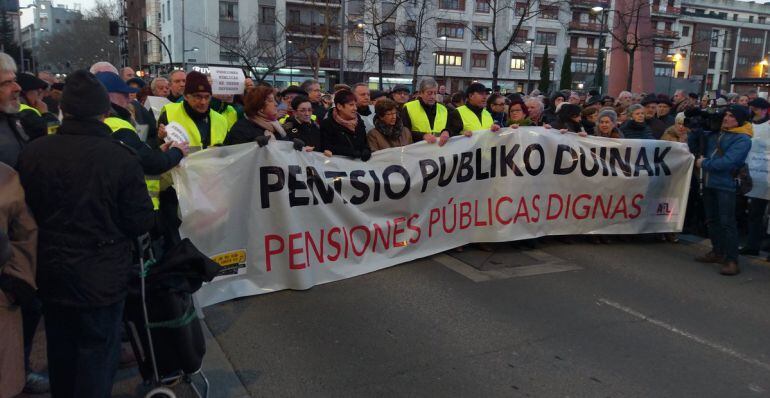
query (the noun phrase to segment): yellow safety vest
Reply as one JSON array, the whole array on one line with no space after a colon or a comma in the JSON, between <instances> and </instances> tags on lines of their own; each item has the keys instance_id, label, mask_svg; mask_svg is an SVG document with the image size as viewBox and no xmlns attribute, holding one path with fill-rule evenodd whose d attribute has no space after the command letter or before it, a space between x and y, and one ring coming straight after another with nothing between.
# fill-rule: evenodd
<instances>
[{"instance_id":1,"label":"yellow safety vest","mask_svg":"<svg viewBox=\"0 0 770 398\"><path fill-rule=\"evenodd\" d=\"M188 134L190 140L189 144L190 152L196 152L203 149L200 133L195 123L184 110L183 102L175 103L166 104L163 108L166 114L168 122L176 122L183 126ZM209 110L210 126L210 146L218 145L223 143L228 130L228 123L226 118L214 110Z\"/></svg>"},{"instance_id":2,"label":"yellow safety vest","mask_svg":"<svg viewBox=\"0 0 770 398\"><path fill-rule=\"evenodd\" d=\"M150 197L153 204L154 210L159 210L159 204L160 182L160 176L145 175L145 182ZM127 129L136 133L135 127L129 122L117 117L109 117L104 120L104 122L112 131L114 133L122 129Z\"/></svg>"},{"instance_id":3,"label":"yellow safety vest","mask_svg":"<svg viewBox=\"0 0 770 398\"><path fill-rule=\"evenodd\" d=\"M42 117L42 115L39 110L26 104L20 104L19 113L23 111L30 110L34 112L38 117ZM47 127L47 134L54 134L58 129L59 125L57 124L50 125L50 123Z\"/></svg>"},{"instance_id":4,"label":"yellow safety vest","mask_svg":"<svg viewBox=\"0 0 770 398\"><path fill-rule=\"evenodd\" d=\"M282 124L283 124L287 121L290 116L288 114L283 117L279 119L279 123ZM317 119L316 115L311 115L311 120L315 122Z\"/></svg>"},{"instance_id":5,"label":"yellow safety vest","mask_svg":"<svg viewBox=\"0 0 770 398\"><path fill-rule=\"evenodd\" d=\"M228 104L224 111L220 113L220 114L224 116L227 121L228 132L236 122L237 122L238 118L237 112L233 106L229 105Z\"/></svg>"},{"instance_id":6,"label":"yellow safety vest","mask_svg":"<svg viewBox=\"0 0 770 398\"><path fill-rule=\"evenodd\" d=\"M482 110L482 116L480 121L473 111L464 105L457 108L463 122L463 130L473 131L489 129L495 123L490 113L485 109Z\"/></svg>"},{"instance_id":7,"label":"yellow safety vest","mask_svg":"<svg viewBox=\"0 0 770 398\"><path fill-rule=\"evenodd\" d=\"M414 100L404 104L411 122L411 130L424 133L430 133L434 135L440 134L446 127L448 116L448 111L444 105L437 103L436 106L436 113L432 129L427 115L419 100Z\"/></svg>"}]
</instances>

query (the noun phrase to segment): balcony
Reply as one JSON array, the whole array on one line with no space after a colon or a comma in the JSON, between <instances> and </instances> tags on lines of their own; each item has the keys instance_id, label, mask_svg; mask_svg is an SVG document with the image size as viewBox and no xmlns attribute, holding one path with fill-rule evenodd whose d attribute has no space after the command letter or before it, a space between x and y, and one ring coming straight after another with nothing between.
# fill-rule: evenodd
<instances>
[{"instance_id":1,"label":"balcony","mask_svg":"<svg viewBox=\"0 0 770 398\"><path fill-rule=\"evenodd\" d=\"M679 39L679 32L670 30L654 30L653 33L654 38L658 39L675 40Z\"/></svg>"},{"instance_id":2,"label":"balcony","mask_svg":"<svg viewBox=\"0 0 770 398\"><path fill-rule=\"evenodd\" d=\"M359 70L363 69L363 61L358 61L348 60L347 63L348 69L353 70Z\"/></svg>"},{"instance_id":3,"label":"balcony","mask_svg":"<svg viewBox=\"0 0 770 398\"><path fill-rule=\"evenodd\" d=\"M287 66L294 67L298 67L302 66L309 67L311 66L311 60L307 57L289 57L286 62ZM340 64L341 60L334 58L325 58L321 59L320 66L322 68L332 68L336 69L340 68Z\"/></svg>"},{"instance_id":4,"label":"balcony","mask_svg":"<svg viewBox=\"0 0 770 398\"><path fill-rule=\"evenodd\" d=\"M600 0L571 0L570 5L574 8L592 8L598 6L604 7L607 10L610 6L609 2L604 2Z\"/></svg>"},{"instance_id":5,"label":"balcony","mask_svg":"<svg viewBox=\"0 0 770 398\"><path fill-rule=\"evenodd\" d=\"M339 29L337 26L315 25L304 25L300 23L295 23L289 22L285 29L288 34L297 35L295 34L306 35L338 37L339 35Z\"/></svg>"},{"instance_id":6,"label":"balcony","mask_svg":"<svg viewBox=\"0 0 770 398\"><path fill-rule=\"evenodd\" d=\"M285 0L289 3L309 5L320 7L332 7L337 8L341 7L341 2L338 0L327 0L329 1L321 0Z\"/></svg>"},{"instance_id":7,"label":"balcony","mask_svg":"<svg viewBox=\"0 0 770 398\"><path fill-rule=\"evenodd\" d=\"M570 49L572 57L591 57L595 58L598 54L598 49L594 48L579 48L571 47Z\"/></svg>"},{"instance_id":8,"label":"balcony","mask_svg":"<svg viewBox=\"0 0 770 398\"><path fill-rule=\"evenodd\" d=\"M664 53L660 53L662 54L654 54L654 61L659 62L674 62L672 58L673 57L669 55Z\"/></svg>"},{"instance_id":9,"label":"balcony","mask_svg":"<svg viewBox=\"0 0 770 398\"><path fill-rule=\"evenodd\" d=\"M571 21L569 24L569 30L576 31L581 31L594 32L598 34L602 32L602 24L600 23L581 22L575 21Z\"/></svg>"},{"instance_id":10,"label":"balcony","mask_svg":"<svg viewBox=\"0 0 770 398\"><path fill-rule=\"evenodd\" d=\"M653 15L670 17L675 18L681 15L681 8L664 5L662 6L653 4L652 7L651 12Z\"/></svg>"}]
</instances>

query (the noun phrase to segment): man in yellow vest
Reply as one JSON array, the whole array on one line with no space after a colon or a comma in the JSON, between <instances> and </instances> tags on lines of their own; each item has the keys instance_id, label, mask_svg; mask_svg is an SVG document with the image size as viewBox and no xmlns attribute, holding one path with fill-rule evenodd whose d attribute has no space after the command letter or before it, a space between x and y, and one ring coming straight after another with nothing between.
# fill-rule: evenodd
<instances>
[{"instance_id":1,"label":"man in yellow vest","mask_svg":"<svg viewBox=\"0 0 770 398\"><path fill-rule=\"evenodd\" d=\"M212 97L210 107L217 112L224 116L227 121L228 125L228 130L237 122L238 118L238 114L236 110L232 105L233 101L233 95L218 95Z\"/></svg>"},{"instance_id":2,"label":"man in yellow vest","mask_svg":"<svg viewBox=\"0 0 770 398\"><path fill-rule=\"evenodd\" d=\"M438 140L439 146L443 146L450 136L450 131L446 128L449 114L447 108L442 104L438 103L436 98L438 86L437 82L433 78L428 77L421 79L418 90L418 99L406 103L402 109L402 120L405 127L409 128L412 132L413 141L416 142L424 140L429 143L434 143Z\"/></svg>"},{"instance_id":3,"label":"man in yellow vest","mask_svg":"<svg viewBox=\"0 0 770 398\"><path fill-rule=\"evenodd\" d=\"M48 111L48 106L42 99L44 90L48 89L48 83L29 73L19 73L17 76L17 82L21 88L21 92L19 96L20 104L18 116L24 130L29 135L30 139L38 138L55 132L60 123L56 115Z\"/></svg>"},{"instance_id":4,"label":"man in yellow vest","mask_svg":"<svg viewBox=\"0 0 770 398\"><path fill-rule=\"evenodd\" d=\"M127 85L117 74L110 72L101 72L96 74L96 78L105 86L109 94L111 105L110 115L103 122L111 129L113 138L133 149L137 154L145 175L145 182L155 210L159 210L160 174L167 172L177 165L188 152L188 143L168 143L161 145L160 149L152 149L149 145L142 141L137 133L132 116L128 109L130 103L129 94L138 90Z\"/></svg>"},{"instance_id":5,"label":"man in yellow vest","mask_svg":"<svg viewBox=\"0 0 770 398\"><path fill-rule=\"evenodd\" d=\"M448 130L452 136L461 135L470 137L473 131L484 130L498 131L501 127L494 123L492 116L485 108L489 90L482 83L474 82L468 86L465 93L466 97L465 105L459 107L449 115L448 126Z\"/></svg>"},{"instance_id":6,"label":"man in yellow vest","mask_svg":"<svg viewBox=\"0 0 770 398\"><path fill-rule=\"evenodd\" d=\"M225 117L210 108L210 104L212 96L212 89L207 77L200 72L192 71L186 77L183 102L166 104L163 108L158 121L159 125L159 138L165 138L165 125L171 122L177 122L185 129L189 138L190 151L193 152L222 144L228 131L228 124Z\"/></svg>"}]
</instances>

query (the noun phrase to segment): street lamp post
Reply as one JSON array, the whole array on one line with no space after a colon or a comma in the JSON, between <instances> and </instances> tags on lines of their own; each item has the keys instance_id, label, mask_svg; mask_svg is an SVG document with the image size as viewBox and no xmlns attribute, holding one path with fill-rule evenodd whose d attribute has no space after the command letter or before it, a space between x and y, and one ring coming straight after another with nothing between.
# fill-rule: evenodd
<instances>
[{"instance_id":1,"label":"street lamp post","mask_svg":"<svg viewBox=\"0 0 770 398\"><path fill-rule=\"evenodd\" d=\"M532 57L534 45L534 41L532 40L525 40L526 44L528 44L530 48L529 55L528 65L527 78L526 93L532 92L531 91L531 79L532 61Z\"/></svg>"},{"instance_id":2,"label":"street lamp post","mask_svg":"<svg viewBox=\"0 0 770 398\"><path fill-rule=\"evenodd\" d=\"M290 56L288 56L288 50L287 52L287 64L289 69L290 77L290 84L288 85L293 85L293 78L292 61ZM289 44L289 45L293 43L290 39L289 41L288 39L287 44Z\"/></svg>"},{"instance_id":3,"label":"street lamp post","mask_svg":"<svg viewBox=\"0 0 770 398\"><path fill-rule=\"evenodd\" d=\"M446 88L447 85L446 78L447 56L447 46L448 38L447 36L443 36L439 38L443 40L444 40L445 46L444 44L443 61L443 84Z\"/></svg>"},{"instance_id":4,"label":"street lamp post","mask_svg":"<svg viewBox=\"0 0 770 398\"><path fill-rule=\"evenodd\" d=\"M433 75L435 79L436 74L436 70L438 61L438 56L437 52L434 51L432 54L434 58L434 71Z\"/></svg>"},{"instance_id":5,"label":"street lamp post","mask_svg":"<svg viewBox=\"0 0 770 398\"><path fill-rule=\"evenodd\" d=\"M607 12L608 10L601 6L595 6L590 10L594 13L601 13L601 30L599 44L599 50L597 53L596 69L594 79L594 86L596 86L599 92L599 96L603 94L604 66L606 41L607 17Z\"/></svg>"}]
</instances>

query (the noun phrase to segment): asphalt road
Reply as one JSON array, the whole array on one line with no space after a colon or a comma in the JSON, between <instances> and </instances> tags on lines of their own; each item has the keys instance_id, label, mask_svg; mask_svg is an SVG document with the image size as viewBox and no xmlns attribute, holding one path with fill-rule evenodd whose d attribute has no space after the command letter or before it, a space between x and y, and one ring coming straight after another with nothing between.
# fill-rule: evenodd
<instances>
[{"instance_id":1,"label":"asphalt road","mask_svg":"<svg viewBox=\"0 0 770 398\"><path fill-rule=\"evenodd\" d=\"M231 301L206 309L206 322L246 389L254 397L422 396L643 397L770 397L770 269L757 260L753 266L744 262L743 273L735 277L720 277L716 267L696 263L690 259L704 248L695 245L643 242L602 245L547 243L533 252L515 250L500 244L494 254L475 251L420 260L370 274L301 291L287 291Z\"/></svg>"}]
</instances>

